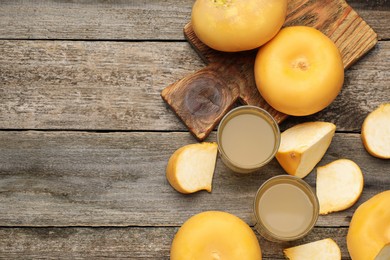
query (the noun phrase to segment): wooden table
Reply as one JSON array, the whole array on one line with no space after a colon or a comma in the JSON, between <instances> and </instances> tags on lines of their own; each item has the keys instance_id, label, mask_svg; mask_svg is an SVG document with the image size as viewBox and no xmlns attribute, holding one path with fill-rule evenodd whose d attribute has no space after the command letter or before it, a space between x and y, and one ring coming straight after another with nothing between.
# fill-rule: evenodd
<instances>
[{"instance_id":1,"label":"wooden table","mask_svg":"<svg viewBox=\"0 0 390 260\"><path fill-rule=\"evenodd\" d=\"M218 158L211 194L204 191L189 195L182 195L173 190L165 178L165 167L170 156L177 148L196 141L160 97L161 90L171 83L206 66L183 37L182 29L189 19L193 0L67 1L41 1L1 0L0 6L0 258L10 259L31 258L88 258L168 259L171 242L175 234L184 221L194 214L208 210L221 210L235 214L253 227L252 201L256 190L266 179L284 172L275 160L259 172L244 176L231 173ZM288 118L281 126L282 130L301 122L316 120L334 122L337 126L337 132L327 153L319 165L323 165L340 158L349 158L358 163L364 173L365 183L364 191L357 204L345 211L320 217L314 231L302 240L281 244L270 243L258 236L263 252L264 259L283 259L282 248L328 237L333 238L341 248L343 259L349 259L345 238L352 215L357 206L379 192L390 189L390 161L374 158L365 151L360 138L361 125L366 115L380 104L390 100L390 5L388 0L349 0L349 4L367 21L378 34L379 42L373 50L346 72L344 86L341 93L330 107L312 116L300 118ZM314 188L316 175L314 170L305 180ZM206 141L216 141L214 131Z\"/></svg>"}]
</instances>

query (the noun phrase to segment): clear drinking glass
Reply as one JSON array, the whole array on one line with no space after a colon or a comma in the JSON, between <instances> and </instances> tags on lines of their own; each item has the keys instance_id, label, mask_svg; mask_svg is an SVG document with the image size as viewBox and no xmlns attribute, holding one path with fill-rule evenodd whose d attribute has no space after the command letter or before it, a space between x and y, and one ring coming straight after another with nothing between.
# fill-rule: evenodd
<instances>
[{"instance_id":1,"label":"clear drinking glass","mask_svg":"<svg viewBox=\"0 0 390 260\"><path fill-rule=\"evenodd\" d=\"M255 228L259 234L268 240L276 242L291 241L299 239L307 235L313 228L319 216L319 202L312 188L304 181L297 177L289 175L279 175L269 179L261 185L256 194L253 207L255 217L257 222Z\"/></svg>"},{"instance_id":2,"label":"clear drinking glass","mask_svg":"<svg viewBox=\"0 0 390 260\"><path fill-rule=\"evenodd\" d=\"M223 117L218 127L217 138L218 147L222 160L227 167L236 172L241 173L249 173L259 169L273 159L280 145L280 132L278 124L272 116L265 110L255 106L244 105L233 109Z\"/></svg>"}]
</instances>

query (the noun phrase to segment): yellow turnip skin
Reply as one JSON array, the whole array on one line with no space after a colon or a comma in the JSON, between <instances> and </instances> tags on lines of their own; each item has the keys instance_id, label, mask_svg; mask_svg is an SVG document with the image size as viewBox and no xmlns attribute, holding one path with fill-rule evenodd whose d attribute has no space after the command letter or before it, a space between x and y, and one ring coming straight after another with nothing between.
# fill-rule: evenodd
<instances>
[{"instance_id":1,"label":"yellow turnip skin","mask_svg":"<svg viewBox=\"0 0 390 260\"><path fill-rule=\"evenodd\" d=\"M350 256L354 260L373 260L386 245L390 245L390 189L374 196L367 201L360 205L354 213L351 221L347 236L347 245Z\"/></svg>"},{"instance_id":2,"label":"yellow turnip skin","mask_svg":"<svg viewBox=\"0 0 390 260\"><path fill-rule=\"evenodd\" d=\"M227 52L234 52L254 49L262 45L275 36L282 26L285 20L287 9L287 0L198 0L193 4L191 20L193 29L196 35L203 43L216 50Z\"/></svg>"},{"instance_id":3,"label":"yellow turnip skin","mask_svg":"<svg viewBox=\"0 0 390 260\"><path fill-rule=\"evenodd\" d=\"M344 80L344 68L342 58L338 49L334 43L325 35L321 32L311 27L303 26L293 26L284 28L270 41L259 49L255 62L255 67L254 71L257 88L265 100L273 107L277 110L289 115L302 116L313 114L327 107L338 95L342 87Z\"/></svg>"},{"instance_id":4,"label":"yellow turnip skin","mask_svg":"<svg viewBox=\"0 0 390 260\"><path fill-rule=\"evenodd\" d=\"M261 249L256 236L252 229L242 220L236 216L227 212L217 211L206 211L197 214L189 218L181 227L176 234L172 242L170 254L170 260L211 259L232 259L261 260L262 258Z\"/></svg>"}]
</instances>

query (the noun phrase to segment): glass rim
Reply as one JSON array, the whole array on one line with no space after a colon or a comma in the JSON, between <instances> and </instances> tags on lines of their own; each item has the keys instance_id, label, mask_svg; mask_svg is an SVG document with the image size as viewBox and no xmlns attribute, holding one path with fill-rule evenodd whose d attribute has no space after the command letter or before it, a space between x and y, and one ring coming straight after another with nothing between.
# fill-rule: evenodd
<instances>
[{"instance_id":1,"label":"glass rim","mask_svg":"<svg viewBox=\"0 0 390 260\"><path fill-rule=\"evenodd\" d=\"M291 241L299 239L307 235L314 227L319 217L319 202L317 197L312 187L306 182L300 178L295 176L289 175L279 175L272 177L265 181L258 189L255 196L253 203L253 211L256 219L255 228L259 233L262 233L258 230L258 226L261 225L261 230L267 234L260 234L263 236L265 235L265 238L270 237L274 240L285 242L283 241ZM295 182L299 183L299 188L306 190L305 194L313 205L313 214L310 223L305 230L301 233L297 235L291 236L282 236L278 235L271 231L266 228L257 211L257 206L260 196L260 191L267 190L266 187L270 183L276 180L288 180L291 184L291 182Z\"/></svg>"},{"instance_id":2,"label":"glass rim","mask_svg":"<svg viewBox=\"0 0 390 260\"><path fill-rule=\"evenodd\" d=\"M231 110L222 118L218 126L217 133L217 139L218 149L222 156L226 158L229 162L231 164L235 167L240 169L247 170L257 169L265 165L271 161L275 156L280 146L281 139L281 135L279 126L275 119L269 112L262 108L256 106L250 105L242 105ZM267 122L269 122L273 130L275 138L275 145L273 150L269 157L265 160L257 164L249 165L243 165L239 164L227 156L221 144L221 137L223 130L222 128L234 113L238 113L242 110L255 110L261 114Z\"/></svg>"}]
</instances>

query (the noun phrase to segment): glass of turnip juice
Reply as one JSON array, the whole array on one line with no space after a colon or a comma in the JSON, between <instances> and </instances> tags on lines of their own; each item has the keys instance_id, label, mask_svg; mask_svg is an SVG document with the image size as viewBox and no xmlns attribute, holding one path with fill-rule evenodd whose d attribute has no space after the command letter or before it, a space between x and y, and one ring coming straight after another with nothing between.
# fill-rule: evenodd
<instances>
[{"instance_id":1,"label":"glass of turnip juice","mask_svg":"<svg viewBox=\"0 0 390 260\"><path fill-rule=\"evenodd\" d=\"M271 178L262 184L256 194L253 207L255 216L257 223L255 226L256 230L267 240L279 242L296 240L305 236L312 230L319 216L319 205L317 197L311 187L304 181L298 177L287 175L280 175Z\"/></svg>"},{"instance_id":2,"label":"glass of turnip juice","mask_svg":"<svg viewBox=\"0 0 390 260\"><path fill-rule=\"evenodd\" d=\"M249 173L259 169L273 159L280 145L280 132L278 124L272 116L265 110L255 106L244 105L236 108L227 113L221 121L218 128L217 139L218 147L222 160L227 167L236 172L241 173Z\"/></svg>"}]
</instances>

